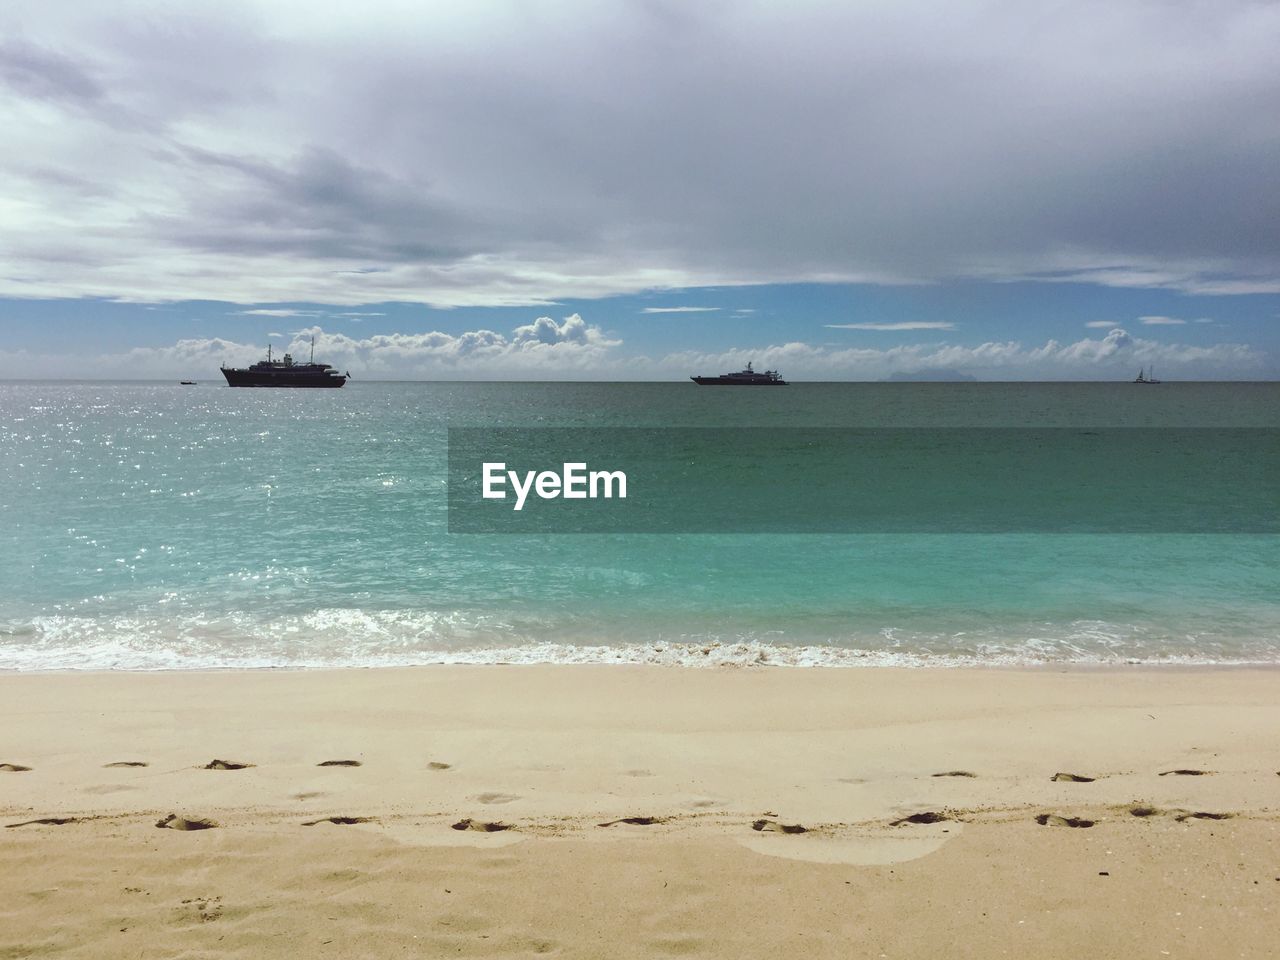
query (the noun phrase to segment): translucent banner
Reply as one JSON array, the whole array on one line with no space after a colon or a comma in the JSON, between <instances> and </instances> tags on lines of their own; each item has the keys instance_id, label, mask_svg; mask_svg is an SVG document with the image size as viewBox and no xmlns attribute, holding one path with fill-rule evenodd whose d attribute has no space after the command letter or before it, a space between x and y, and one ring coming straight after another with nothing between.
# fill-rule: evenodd
<instances>
[{"instance_id":1,"label":"translucent banner","mask_svg":"<svg viewBox=\"0 0 1280 960\"><path fill-rule=\"evenodd\" d=\"M448 516L450 533L1241 533L1280 533L1280 430L1255 428L453 428L449 430Z\"/></svg>"}]
</instances>

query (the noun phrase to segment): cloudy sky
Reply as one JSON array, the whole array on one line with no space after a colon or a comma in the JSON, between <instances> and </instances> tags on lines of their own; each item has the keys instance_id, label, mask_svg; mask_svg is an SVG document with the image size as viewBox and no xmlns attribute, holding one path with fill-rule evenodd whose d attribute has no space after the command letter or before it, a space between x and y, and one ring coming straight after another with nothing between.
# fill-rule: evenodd
<instances>
[{"instance_id":1,"label":"cloudy sky","mask_svg":"<svg viewBox=\"0 0 1280 960\"><path fill-rule=\"evenodd\" d=\"M319 332L322 358L368 377L680 377L755 360L800 380L966 375L981 378L1117 378L1153 362L1165 377L1276 378L1280 365L1280 4L1264 2L774 2L387 2L335 5L279 0L206 4L6 0L0 21L0 377L79 375L88 361L104 376L212 376L219 361L244 362Z\"/></svg>"}]
</instances>

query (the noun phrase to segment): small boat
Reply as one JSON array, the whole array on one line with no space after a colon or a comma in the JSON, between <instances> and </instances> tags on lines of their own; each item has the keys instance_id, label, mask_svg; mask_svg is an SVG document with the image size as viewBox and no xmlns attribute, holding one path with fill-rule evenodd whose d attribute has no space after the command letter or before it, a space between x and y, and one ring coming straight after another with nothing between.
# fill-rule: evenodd
<instances>
[{"instance_id":1,"label":"small boat","mask_svg":"<svg viewBox=\"0 0 1280 960\"><path fill-rule=\"evenodd\" d=\"M749 362L745 370L713 377L705 376L695 376L690 378L699 385L788 385L776 371L755 372L751 362Z\"/></svg>"},{"instance_id":2,"label":"small boat","mask_svg":"<svg viewBox=\"0 0 1280 960\"><path fill-rule=\"evenodd\" d=\"M192 380L180 380L180 385L188 386L193 385L197 385L197 382Z\"/></svg>"},{"instance_id":3,"label":"small boat","mask_svg":"<svg viewBox=\"0 0 1280 960\"><path fill-rule=\"evenodd\" d=\"M1151 375L1147 377L1145 368L1140 368L1140 372L1133 382L1147 384L1158 384L1162 382L1154 377L1154 364L1151 368Z\"/></svg>"}]
</instances>

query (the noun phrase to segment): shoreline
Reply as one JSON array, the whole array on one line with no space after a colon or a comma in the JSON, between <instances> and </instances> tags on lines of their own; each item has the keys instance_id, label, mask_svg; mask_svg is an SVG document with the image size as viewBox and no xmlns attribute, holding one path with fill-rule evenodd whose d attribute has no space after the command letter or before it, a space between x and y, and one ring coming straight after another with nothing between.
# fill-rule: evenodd
<instances>
[{"instance_id":1,"label":"shoreline","mask_svg":"<svg viewBox=\"0 0 1280 960\"><path fill-rule=\"evenodd\" d=\"M0 668L0 677L103 676L302 674L312 675L460 669L633 669L681 672L856 672L953 673L975 672L1043 674L1047 673L1124 674L1145 671L1156 673L1241 671L1280 672L1280 660L1198 661L1157 661L1141 660L1123 661L977 662L904 664L876 662L858 663L852 660L846 664L820 664L711 662L703 664L691 663L628 661L434 661L410 664L375 664L324 666L301 665L160 667L150 668L59 667L26 669Z\"/></svg>"}]
</instances>

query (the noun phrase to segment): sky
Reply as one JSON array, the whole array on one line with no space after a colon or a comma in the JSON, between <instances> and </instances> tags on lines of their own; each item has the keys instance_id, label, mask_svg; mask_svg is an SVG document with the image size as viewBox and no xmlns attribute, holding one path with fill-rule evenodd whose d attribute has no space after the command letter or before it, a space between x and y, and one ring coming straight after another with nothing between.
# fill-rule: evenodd
<instances>
[{"instance_id":1,"label":"sky","mask_svg":"<svg viewBox=\"0 0 1280 960\"><path fill-rule=\"evenodd\" d=\"M0 21L0 377L216 377L216 368L317 341L317 357L359 378L672 379L736 369L749 360L795 379L1116 379L1153 364L1163 378L1280 378L1280 4L1267 2L803 2L377 2L339 5L289 0L223 0L216 4L6 0Z\"/></svg>"}]
</instances>

